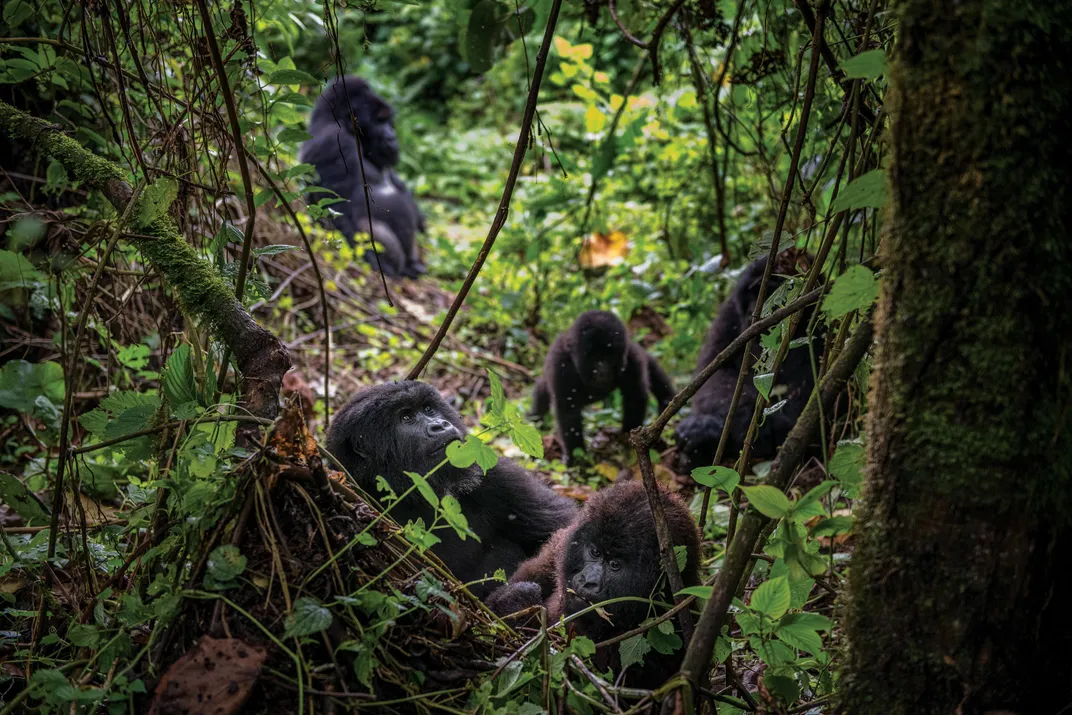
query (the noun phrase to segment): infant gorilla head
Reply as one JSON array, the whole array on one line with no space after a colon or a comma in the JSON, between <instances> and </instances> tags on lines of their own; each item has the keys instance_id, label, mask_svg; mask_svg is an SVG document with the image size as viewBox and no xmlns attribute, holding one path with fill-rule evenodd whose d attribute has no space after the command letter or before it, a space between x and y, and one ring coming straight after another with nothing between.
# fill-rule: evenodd
<instances>
[{"instance_id":1,"label":"infant gorilla head","mask_svg":"<svg viewBox=\"0 0 1072 715\"><path fill-rule=\"evenodd\" d=\"M654 520L643 484L637 481L620 482L592 496L571 525L555 534L537 556L522 564L507 584L491 595L487 605L503 616L544 602L551 620L581 612L594 604L625 597L672 602L673 598L662 570ZM638 627L653 610L648 601L628 600L603 606L610 622L593 609L573 620L577 632L598 642ZM659 493L674 545L686 547L685 565L681 574L685 586L699 584L700 540L698 530L683 500L660 488ZM679 666L683 651L667 654L649 653L643 664L631 670L627 682L638 687L653 687L663 682ZM595 654L597 667L619 669L618 647L603 648Z\"/></svg>"},{"instance_id":2,"label":"infant gorilla head","mask_svg":"<svg viewBox=\"0 0 1072 715\"><path fill-rule=\"evenodd\" d=\"M383 476L397 495L413 485L404 472L408 471L424 475L445 460L445 447L453 441L465 439L466 429L458 413L445 402L437 390L430 385L413 380L370 387L357 394L335 417L328 434L328 450L367 492L375 493L376 476ZM428 478L429 483L440 496L451 494L458 496L471 492L481 481L480 467L457 468L447 462Z\"/></svg>"},{"instance_id":3,"label":"infant gorilla head","mask_svg":"<svg viewBox=\"0 0 1072 715\"><path fill-rule=\"evenodd\" d=\"M666 585L661 564L654 520L643 484L637 480L619 483L594 495L588 502L572 528L558 564L558 587L553 597L561 599L561 615L568 615L582 610L593 604L621 597L640 597L672 602L672 595ZM660 494L674 544L687 549L682 577L685 585L696 585L699 581L700 542L697 528L686 506L678 497L660 489ZM627 601L606 606L613 620L613 626L593 611L581 617L584 633L598 640L635 627L643 621L650 608L650 604L634 601Z\"/></svg>"}]
</instances>

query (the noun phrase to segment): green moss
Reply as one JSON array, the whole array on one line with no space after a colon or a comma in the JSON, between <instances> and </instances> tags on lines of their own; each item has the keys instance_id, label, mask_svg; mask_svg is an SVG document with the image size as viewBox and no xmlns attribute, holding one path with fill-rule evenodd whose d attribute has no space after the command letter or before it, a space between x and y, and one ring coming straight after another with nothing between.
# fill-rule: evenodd
<instances>
[{"instance_id":1,"label":"green moss","mask_svg":"<svg viewBox=\"0 0 1072 715\"><path fill-rule=\"evenodd\" d=\"M75 178L96 188L103 188L104 184L110 180L124 180L124 174L119 168L109 161L93 154L76 141L65 135L56 127L42 120L26 114L0 101L0 129L10 137L28 140L37 150L58 160Z\"/></svg>"}]
</instances>

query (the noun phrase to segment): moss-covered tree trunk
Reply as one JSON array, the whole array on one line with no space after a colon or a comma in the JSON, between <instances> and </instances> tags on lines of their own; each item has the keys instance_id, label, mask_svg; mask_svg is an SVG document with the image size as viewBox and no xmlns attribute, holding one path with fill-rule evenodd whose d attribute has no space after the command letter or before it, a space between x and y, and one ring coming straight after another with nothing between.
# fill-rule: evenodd
<instances>
[{"instance_id":1,"label":"moss-covered tree trunk","mask_svg":"<svg viewBox=\"0 0 1072 715\"><path fill-rule=\"evenodd\" d=\"M883 246L885 273L881 302L869 430L869 478L850 580L849 650L841 711L848 713L1056 713L1072 702L1072 277L1072 141L1072 0L902 0L898 5L900 41L892 73L892 219Z\"/></svg>"}]
</instances>

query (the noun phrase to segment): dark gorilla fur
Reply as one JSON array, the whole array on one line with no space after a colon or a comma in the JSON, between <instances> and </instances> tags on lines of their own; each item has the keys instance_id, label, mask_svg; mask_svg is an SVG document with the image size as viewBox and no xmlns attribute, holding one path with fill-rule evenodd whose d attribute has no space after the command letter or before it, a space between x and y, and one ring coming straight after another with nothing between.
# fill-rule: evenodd
<instances>
[{"instance_id":1,"label":"dark gorilla fur","mask_svg":"<svg viewBox=\"0 0 1072 715\"><path fill-rule=\"evenodd\" d=\"M676 427L677 453L677 468L684 473L712 463L725 422L743 358L743 351L718 369L698 391L691 402L691 414ZM752 455L759 458L772 458L803 411L814 385L811 359L807 345L789 350L777 373L777 383L787 389L771 401L788 400L779 410L763 418L753 444ZM697 371L703 368L734 340L750 323L767 259L763 257L746 267L728 299L723 303L710 327L698 359ZM723 456L733 458L741 451L759 392L750 376L745 380ZM794 339L805 336L814 307L804 312ZM786 279L772 271L768 284L767 296L771 295ZM811 345L818 356L823 350L822 333L817 331L817 340Z\"/></svg>"},{"instance_id":2,"label":"dark gorilla fur","mask_svg":"<svg viewBox=\"0 0 1072 715\"><path fill-rule=\"evenodd\" d=\"M618 388L621 392L623 406L622 429L625 433L643 424L650 393L655 395L661 411L675 395L673 384L656 360L639 345L629 340L626 327L615 314L605 311L589 311L580 315L568 330L555 339L545 360L543 374L536 382L532 402L532 417L541 418L553 407L564 461L572 463L574 449L585 449L582 413L583 407L605 398Z\"/></svg>"},{"instance_id":3,"label":"dark gorilla fur","mask_svg":"<svg viewBox=\"0 0 1072 715\"><path fill-rule=\"evenodd\" d=\"M462 470L447 463L429 478L429 483L440 497L450 494L458 499L471 529L481 540L461 539L450 529L435 532L442 541L431 549L461 581L472 581L492 574L501 567L509 576L523 560L532 556L558 530L567 525L577 512L576 503L554 491L509 459L503 458L482 477L478 465ZM334 417L327 436L328 450L369 495L377 495L376 477L382 475L397 495L413 486L405 471L426 474L444 459L446 445L457 439L464 439L467 431L457 411L445 402L435 387L414 380L372 386L360 392ZM390 512L393 519L402 524L422 517L426 526L433 520L432 508L420 494L413 492ZM487 585L476 585L471 589L479 598L491 591Z\"/></svg>"},{"instance_id":4,"label":"dark gorilla fur","mask_svg":"<svg viewBox=\"0 0 1072 715\"><path fill-rule=\"evenodd\" d=\"M370 233L369 205L371 205L371 233L384 248L379 257L383 273L389 276L417 277L426 271L419 254L416 233L425 231L425 221L412 195L393 169L399 159L399 147L393 124L394 109L360 78L348 76L333 81L316 102L309 121L308 131L313 137L302 145L300 161L314 165L319 175L319 186L332 190L345 201L330 205L342 215L334 217L334 225L355 246L355 233ZM352 110L361 133L362 163L350 115ZM367 249L364 256L373 267L377 266L373 250ZM330 195L319 193L309 196L312 202ZM367 204L364 187L367 181L370 194Z\"/></svg>"},{"instance_id":5,"label":"dark gorilla fur","mask_svg":"<svg viewBox=\"0 0 1072 715\"><path fill-rule=\"evenodd\" d=\"M628 596L674 602L662 570L654 521L642 481L620 482L593 495L571 525L555 534L536 557L522 564L507 583L490 596L487 604L497 613L505 616L544 601L551 623L601 601ZM673 543L687 548L682 578L685 586L699 585L700 534L687 508L679 497L659 488ZM652 609L649 603L629 601L606 606L612 624L593 611L575 619L576 632L598 642L640 626ZM683 648L668 656L652 651L625 678L633 687L656 687L677 671L684 653ZM619 649L614 645L596 653L596 666L620 670Z\"/></svg>"}]
</instances>

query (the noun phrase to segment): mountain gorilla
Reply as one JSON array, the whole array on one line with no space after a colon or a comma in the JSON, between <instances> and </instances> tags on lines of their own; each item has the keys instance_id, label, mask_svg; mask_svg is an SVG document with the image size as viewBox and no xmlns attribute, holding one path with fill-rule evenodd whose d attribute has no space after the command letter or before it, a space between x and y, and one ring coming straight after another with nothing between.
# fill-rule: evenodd
<instances>
[{"instance_id":1,"label":"mountain gorilla","mask_svg":"<svg viewBox=\"0 0 1072 715\"><path fill-rule=\"evenodd\" d=\"M725 423L743 358L743 351L713 374L692 399L690 415L679 423L675 431L677 442L677 469L686 474L695 467L711 465ZM789 350L777 373L778 386L772 389L772 402L787 401L779 410L763 418L753 444L752 455L761 458L772 458L805 407L814 385L811 357L806 345ZM699 356L697 371L701 370L735 339L750 324L767 258L763 257L746 267L728 299L723 303L710 327ZM744 383L729 435L725 456L736 456L742 448L758 394L750 375ZM794 338L804 337L814 306L805 310ZM771 295L786 279L773 272L769 278L767 296ZM813 348L818 355L823 349L822 334L819 330Z\"/></svg>"},{"instance_id":2,"label":"mountain gorilla","mask_svg":"<svg viewBox=\"0 0 1072 715\"><path fill-rule=\"evenodd\" d=\"M568 330L555 339L545 360L543 375L536 381L532 402L531 416L537 419L543 417L553 405L564 460L568 465L574 463L574 449L585 450L582 413L584 406L605 398L616 389L620 390L623 404L622 431L626 433L642 424L646 413L649 393L655 394L661 411L669 402L675 393L672 382L655 359L640 346L628 338L626 327L615 314L605 311L589 311L580 315Z\"/></svg>"},{"instance_id":3,"label":"mountain gorilla","mask_svg":"<svg viewBox=\"0 0 1072 715\"><path fill-rule=\"evenodd\" d=\"M319 175L319 186L333 191L348 203L338 202L331 207L341 213L334 218L334 224L354 246L356 233L370 233L385 248L380 254L380 267L386 276L416 278L426 271L420 259L416 233L425 231L425 220L410 192L392 168L399 161L399 147L393 124L394 109L375 93L363 79L347 75L332 82L316 102L309 121L308 131L313 136L303 144L299 157L301 162L313 164ZM361 155L353 132L352 111L361 135ZM365 251L365 259L375 268L376 264L373 250ZM323 193L310 194L311 202L331 195ZM367 182L370 195L367 204L364 188Z\"/></svg>"},{"instance_id":4,"label":"mountain gorilla","mask_svg":"<svg viewBox=\"0 0 1072 715\"><path fill-rule=\"evenodd\" d=\"M654 521L642 481L627 481L618 483L593 495L571 525L555 534L536 557L522 564L507 584L494 592L486 603L501 616L544 602L552 622L604 601L628 596L674 602L662 570ZM625 601L605 606L610 622L593 610L574 620L576 632L598 642L638 627L653 611L650 603ZM700 535L682 499L660 488L660 494L674 545L687 547L682 578L685 586L699 585ZM637 670L626 675L629 686L655 688L676 671L684 654L683 648L671 654L649 653ZM598 668L621 668L617 645L599 650L595 657Z\"/></svg>"},{"instance_id":5,"label":"mountain gorilla","mask_svg":"<svg viewBox=\"0 0 1072 715\"><path fill-rule=\"evenodd\" d=\"M481 541L462 540L451 530L436 531L441 542L431 548L461 581L471 581L492 575L501 567L509 576L523 560L534 555L553 534L571 521L578 508L573 501L560 495L509 459L503 458L482 477L477 464L463 470L446 463L427 479L438 496L456 496L470 527ZM377 385L361 391L337 414L328 431L327 444L330 452L368 494L376 494L376 476L382 476L397 495L413 486L405 471L425 475L445 459L445 447L452 441L465 439L466 429L458 412L446 403L434 387L414 380ZM400 524L420 518L429 526L435 514L423 495L413 492L391 510L391 517ZM480 598L491 590L486 585L475 585L471 591Z\"/></svg>"}]
</instances>

